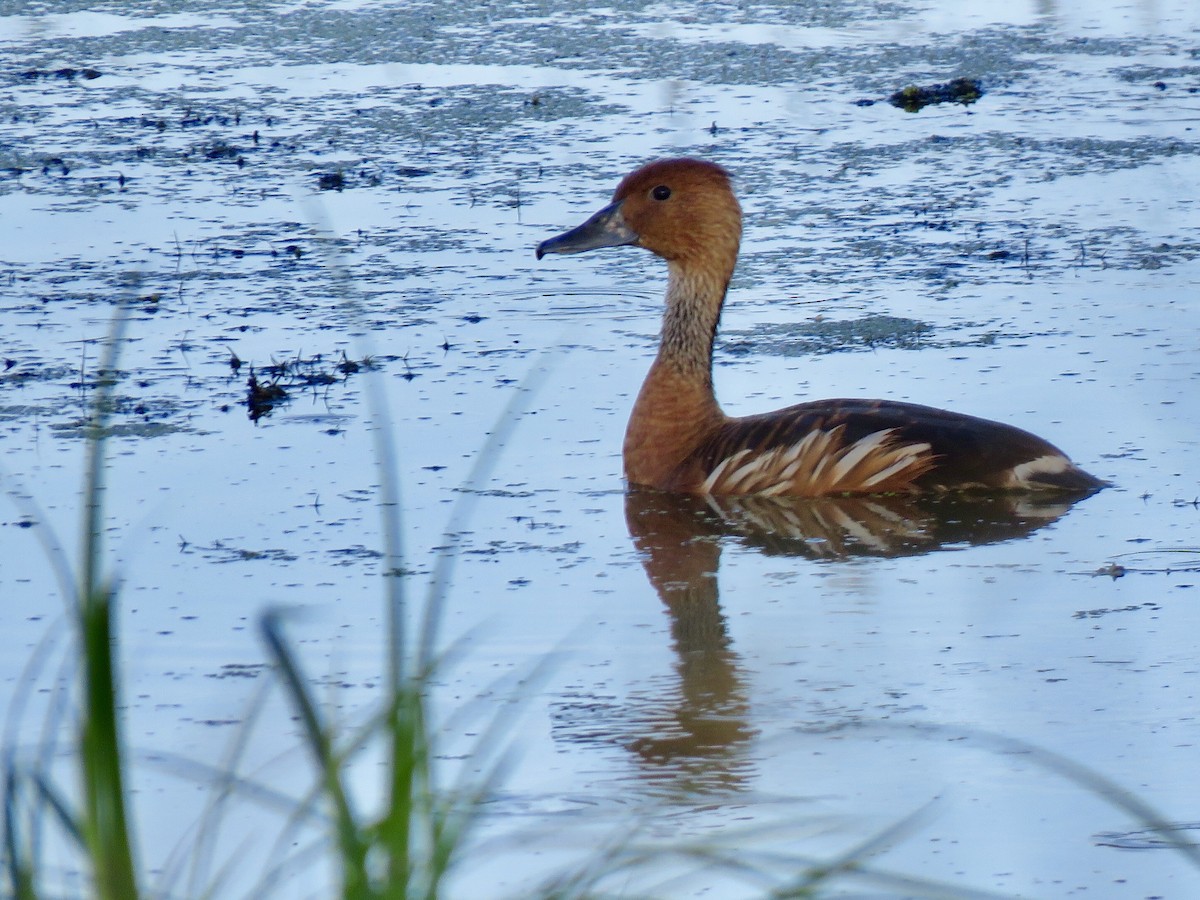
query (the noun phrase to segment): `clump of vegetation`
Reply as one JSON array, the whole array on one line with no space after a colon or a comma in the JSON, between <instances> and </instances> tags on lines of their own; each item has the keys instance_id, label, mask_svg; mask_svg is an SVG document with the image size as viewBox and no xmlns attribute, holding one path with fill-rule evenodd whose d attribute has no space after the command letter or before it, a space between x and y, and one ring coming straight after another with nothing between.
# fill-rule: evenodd
<instances>
[{"instance_id":1,"label":"clump of vegetation","mask_svg":"<svg viewBox=\"0 0 1200 900\"><path fill-rule=\"evenodd\" d=\"M271 412L277 404L283 402L288 396L286 388L279 384L278 376L269 380L260 381L252 368L247 381L247 393L246 402L249 418L255 422Z\"/></svg>"},{"instance_id":2,"label":"clump of vegetation","mask_svg":"<svg viewBox=\"0 0 1200 900\"><path fill-rule=\"evenodd\" d=\"M340 171L334 172L320 173L318 177L318 189L324 191L332 190L341 191L345 188L346 184L344 173Z\"/></svg>"},{"instance_id":3,"label":"clump of vegetation","mask_svg":"<svg viewBox=\"0 0 1200 900\"><path fill-rule=\"evenodd\" d=\"M307 358L299 356L293 359L261 366L257 371L252 365L247 381L246 405L249 418L256 422L273 411L275 407L289 399L289 390L296 389L326 387L348 379L359 372L376 368L376 363L368 356L359 361L349 359L343 351L341 361L333 362L318 354ZM233 372L237 374L244 362L232 353L228 363Z\"/></svg>"},{"instance_id":4,"label":"clump of vegetation","mask_svg":"<svg viewBox=\"0 0 1200 900\"><path fill-rule=\"evenodd\" d=\"M959 103L965 106L974 103L983 96L984 92L980 80L971 78L957 78L945 83L937 83L925 86L910 85L890 95L888 99L889 103L907 112L917 112L929 105L944 103Z\"/></svg>"},{"instance_id":5,"label":"clump of vegetation","mask_svg":"<svg viewBox=\"0 0 1200 900\"><path fill-rule=\"evenodd\" d=\"M78 68L66 67L53 70L31 69L21 73L21 77L27 80L57 78L70 81L78 76L86 80L92 80L101 77L102 73L97 69L90 67Z\"/></svg>"}]
</instances>

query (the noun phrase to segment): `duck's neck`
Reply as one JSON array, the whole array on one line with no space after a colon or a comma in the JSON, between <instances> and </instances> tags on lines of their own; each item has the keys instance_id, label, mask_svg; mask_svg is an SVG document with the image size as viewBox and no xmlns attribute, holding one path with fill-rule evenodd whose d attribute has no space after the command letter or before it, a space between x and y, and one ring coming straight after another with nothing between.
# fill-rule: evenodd
<instances>
[{"instance_id":1,"label":"duck's neck","mask_svg":"<svg viewBox=\"0 0 1200 900\"><path fill-rule=\"evenodd\" d=\"M660 348L635 403L626 432L624 449L625 475L631 483L669 488L669 474L724 417L714 395L712 376L713 345L732 266L713 269L688 266L674 261L669 263L669 279Z\"/></svg>"},{"instance_id":2,"label":"duck's neck","mask_svg":"<svg viewBox=\"0 0 1200 900\"><path fill-rule=\"evenodd\" d=\"M711 377L713 346L729 278L720 272L688 267L671 261L669 265L669 278L660 346L656 364L669 365L703 382L711 392Z\"/></svg>"}]
</instances>

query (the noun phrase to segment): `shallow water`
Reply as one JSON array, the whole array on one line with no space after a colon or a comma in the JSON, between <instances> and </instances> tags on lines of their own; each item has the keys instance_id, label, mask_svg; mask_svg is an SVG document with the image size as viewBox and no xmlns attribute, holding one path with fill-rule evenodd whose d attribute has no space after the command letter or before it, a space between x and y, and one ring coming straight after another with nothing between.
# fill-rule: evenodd
<instances>
[{"instance_id":1,"label":"shallow water","mask_svg":"<svg viewBox=\"0 0 1200 900\"><path fill-rule=\"evenodd\" d=\"M511 718L512 761L457 888L461 896L513 894L636 827L645 842L724 840L778 878L791 869L766 854L836 855L925 808L871 864L881 870L1023 896L1183 897L1196 876L1177 853L1131 835L1145 826L993 733L1075 760L1132 791L1182 827L1200 820L1195 771L1200 512L1197 455L1200 238L1195 193L1200 115L1200 16L1189 2L1093 4L779 3L584 7L557 3L163 3L9 3L0 10L0 466L13 501L0 516L0 595L9 599L0 659L11 740L33 751L48 694L30 693L23 669L47 633L60 635L36 682L45 689L64 678L63 602L40 544L76 539L86 414L102 340L120 300L135 301L122 351L108 490L108 546L123 584L121 630L138 816L148 870L169 872L211 784L194 764L219 765L267 678L256 620L272 604L303 607L291 628L337 717L361 721L383 678L378 428L396 441L410 598L421 601L439 553L455 558L441 638L455 649L434 698L446 718L446 777L479 766L468 754L498 708ZM746 243L718 344L717 392L734 414L813 397L859 395L911 400L1012 422L1047 437L1115 486L1075 506L712 508L626 496L620 477L620 434L658 333L662 266L632 249L535 262L532 247L601 207L621 174L648 158L684 153L715 159L735 172L747 216ZM295 797L312 779L287 711L276 699L255 722L248 771ZM662 896L748 896L756 884L664 858L631 887ZM226 831L227 853L252 833L243 891L250 895L285 815L248 799ZM904 113L883 101L893 90L965 76L983 81L979 102ZM246 380L298 359L278 380L290 398L250 419ZM297 862L276 894L324 896ZM366 406L368 377L387 391L386 418ZM376 788L370 760L357 772L365 799Z\"/></svg>"}]
</instances>

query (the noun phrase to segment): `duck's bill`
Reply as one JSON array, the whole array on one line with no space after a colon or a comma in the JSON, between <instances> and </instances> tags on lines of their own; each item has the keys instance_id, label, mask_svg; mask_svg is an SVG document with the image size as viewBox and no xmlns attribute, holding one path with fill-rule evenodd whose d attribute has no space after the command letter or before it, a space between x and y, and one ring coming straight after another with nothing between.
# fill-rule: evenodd
<instances>
[{"instance_id":1,"label":"duck's bill","mask_svg":"<svg viewBox=\"0 0 1200 900\"><path fill-rule=\"evenodd\" d=\"M578 227L540 243L535 251L538 259L548 254L573 254L601 248L627 245L637 242L638 236L625 222L621 212L621 200L600 210Z\"/></svg>"}]
</instances>

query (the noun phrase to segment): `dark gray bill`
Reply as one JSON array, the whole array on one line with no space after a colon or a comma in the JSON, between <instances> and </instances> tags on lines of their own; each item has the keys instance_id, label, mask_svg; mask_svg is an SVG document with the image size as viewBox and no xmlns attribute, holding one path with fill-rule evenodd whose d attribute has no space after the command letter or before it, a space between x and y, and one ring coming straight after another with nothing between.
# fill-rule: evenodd
<instances>
[{"instance_id":1,"label":"dark gray bill","mask_svg":"<svg viewBox=\"0 0 1200 900\"><path fill-rule=\"evenodd\" d=\"M573 254L600 248L620 246L635 243L639 237L625 222L621 213L621 200L600 210L578 227L540 243L535 252L539 260L547 254Z\"/></svg>"}]
</instances>

